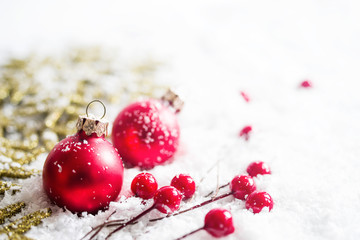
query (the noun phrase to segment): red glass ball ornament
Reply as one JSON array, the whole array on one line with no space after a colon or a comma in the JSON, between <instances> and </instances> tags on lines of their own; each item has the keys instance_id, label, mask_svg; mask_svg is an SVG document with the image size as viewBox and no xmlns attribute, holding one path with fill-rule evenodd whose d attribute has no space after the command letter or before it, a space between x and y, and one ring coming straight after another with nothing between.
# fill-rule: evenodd
<instances>
[{"instance_id":1,"label":"red glass ball ornament","mask_svg":"<svg viewBox=\"0 0 360 240\"><path fill-rule=\"evenodd\" d=\"M261 212L261 211L264 207L268 207L270 213L273 207L273 201L270 195L271 194L269 194L265 192L253 192L253 193L249 195L246 201L246 203L245 205L247 209L251 209L254 214L257 213Z\"/></svg>"},{"instance_id":2,"label":"red glass ball ornament","mask_svg":"<svg viewBox=\"0 0 360 240\"><path fill-rule=\"evenodd\" d=\"M219 208L209 211L205 217L205 222L204 229L210 234L214 237L220 238L228 235L234 232L235 229L233 225L233 221L231 213L228 210L220 208Z\"/></svg>"},{"instance_id":3,"label":"red glass ball ornament","mask_svg":"<svg viewBox=\"0 0 360 240\"><path fill-rule=\"evenodd\" d=\"M46 159L43 169L43 186L46 193L52 202L73 212L82 212L95 213L99 210L106 209L111 201L115 200L121 191L123 180L123 166L121 158L119 154L113 146L105 138L104 133L108 123L103 124L97 120L84 117L80 117L78 124L79 131L74 135L68 137L56 144ZM98 130L97 134L91 130Z\"/></svg>"},{"instance_id":4,"label":"red glass ball ornament","mask_svg":"<svg viewBox=\"0 0 360 240\"><path fill-rule=\"evenodd\" d=\"M158 186L157 182L155 178L152 174L148 173L140 173L134 178L131 184L131 189L135 196L139 197L143 199L148 199L153 198L158 188Z\"/></svg>"},{"instance_id":5,"label":"red glass ball ornament","mask_svg":"<svg viewBox=\"0 0 360 240\"><path fill-rule=\"evenodd\" d=\"M112 141L122 157L126 167L132 167L137 166L143 169L150 169L169 160L173 156L177 149L179 143L180 131L177 119L175 113L167 106L162 101L150 99L133 103L121 111L116 118L113 124L112 135Z\"/></svg>"},{"instance_id":6,"label":"red glass ball ornament","mask_svg":"<svg viewBox=\"0 0 360 240\"><path fill-rule=\"evenodd\" d=\"M196 189L196 185L195 182L192 177L186 174L179 174L173 178L170 185L174 187L180 191L183 194L184 198L184 199L188 199L192 197L194 194Z\"/></svg>"},{"instance_id":7,"label":"red glass ball ornament","mask_svg":"<svg viewBox=\"0 0 360 240\"><path fill-rule=\"evenodd\" d=\"M266 163L261 161L256 161L258 162L254 162L250 163L247 169L247 173L252 177L256 177L258 175L272 174L270 168Z\"/></svg>"},{"instance_id":8,"label":"red glass ball ornament","mask_svg":"<svg viewBox=\"0 0 360 240\"><path fill-rule=\"evenodd\" d=\"M168 214L173 212L179 209L182 198L182 196L181 192L174 187L172 186L164 186L157 191L154 197L154 207L159 211L163 213Z\"/></svg>"},{"instance_id":9,"label":"red glass ball ornament","mask_svg":"<svg viewBox=\"0 0 360 240\"><path fill-rule=\"evenodd\" d=\"M254 181L252 178L252 177L245 175L236 175L232 180L230 184L230 188L233 193L233 196L236 198L241 200L245 200L247 196L256 190L256 186Z\"/></svg>"}]
</instances>

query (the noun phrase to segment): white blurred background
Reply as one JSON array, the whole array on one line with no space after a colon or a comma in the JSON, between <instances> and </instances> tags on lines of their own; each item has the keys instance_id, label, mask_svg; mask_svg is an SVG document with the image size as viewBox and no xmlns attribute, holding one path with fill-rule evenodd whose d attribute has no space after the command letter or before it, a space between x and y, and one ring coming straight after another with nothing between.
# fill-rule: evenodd
<instances>
[{"instance_id":1,"label":"white blurred background","mask_svg":"<svg viewBox=\"0 0 360 240\"><path fill-rule=\"evenodd\" d=\"M258 184L273 194L276 204L272 214L256 218L243 212L229 200L228 206L232 207L238 230L228 239L359 239L360 233L358 228L360 204L359 180L360 128L360 1L311 0L293 1L286 0L224 1L158 1L90 1L0 0L0 60L13 56L22 56L32 52L49 54L61 52L70 47L99 46L117 51L128 62L150 57L166 64L159 76L170 85L183 88L188 95L187 103L181 116L182 136L182 146L187 152L171 165L154 169L160 179L170 179L180 167L198 177L221 156L226 159L220 171L221 182L228 181L251 161L258 160L269 162L273 169L274 174ZM179 219L152 231L152 237L144 235L138 239L156 239L162 236L164 229L178 228L171 237L181 236L195 223ZM237 138L239 130L246 124L253 124L254 133L248 144ZM302 91L297 88L303 79L309 79L315 84L313 89ZM239 94L240 89L246 91L252 99L249 104L244 103ZM196 224L201 224L205 211L195 216ZM51 235L56 239L61 239L63 231ZM208 235L204 233L193 237L207 239ZM212 189L215 183L213 178L208 188Z\"/></svg>"}]
</instances>

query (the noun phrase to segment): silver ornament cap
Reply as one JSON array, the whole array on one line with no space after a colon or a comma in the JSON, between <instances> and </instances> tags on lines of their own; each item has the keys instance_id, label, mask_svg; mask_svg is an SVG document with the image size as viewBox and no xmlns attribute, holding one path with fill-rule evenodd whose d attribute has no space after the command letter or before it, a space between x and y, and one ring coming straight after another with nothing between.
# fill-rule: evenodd
<instances>
[{"instance_id":1,"label":"silver ornament cap","mask_svg":"<svg viewBox=\"0 0 360 240\"><path fill-rule=\"evenodd\" d=\"M173 107L176 113L178 113L182 110L184 103L184 102L180 97L179 95L175 93L176 92L169 88L165 94L161 97L161 100L168 103L171 107Z\"/></svg>"},{"instance_id":2,"label":"silver ornament cap","mask_svg":"<svg viewBox=\"0 0 360 240\"><path fill-rule=\"evenodd\" d=\"M78 131L83 130L88 136L94 133L99 137L103 136L103 135L107 136L108 132L108 128L109 122L108 120L104 119L104 117L106 113L106 108L104 104L99 100L92 100L87 106L86 111L86 115L79 115L78 121L77 122L76 127ZM102 104L104 111L103 116L100 118L95 117L94 115L88 114L88 109L90 105L95 102L98 102Z\"/></svg>"}]
</instances>

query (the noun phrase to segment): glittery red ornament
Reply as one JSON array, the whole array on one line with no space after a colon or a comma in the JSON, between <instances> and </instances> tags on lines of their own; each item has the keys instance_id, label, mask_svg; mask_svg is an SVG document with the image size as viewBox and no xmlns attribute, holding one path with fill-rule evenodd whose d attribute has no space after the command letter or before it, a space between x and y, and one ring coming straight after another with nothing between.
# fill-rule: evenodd
<instances>
[{"instance_id":1,"label":"glittery red ornament","mask_svg":"<svg viewBox=\"0 0 360 240\"><path fill-rule=\"evenodd\" d=\"M173 112L168 103L164 101L150 99L136 102L128 106L120 112L113 123L112 136L112 141L122 157L126 167L132 167L137 166L143 169L150 169L167 161L172 157L178 148L180 133L178 122L174 110Z\"/></svg>"},{"instance_id":2,"label":"glittery red ornament","mask_svg":"<svg viewBox=\"0 0 360 240\"><path fill-rule=\"evenodd\" d=\"M112 145L104 138L108 123L102 120L84 116L80 116L77 124L78 132L74 135L68 137L56 144L48 156L44 165L43 172L43 187L52 202L73 212L84 212L95 213L99 210L107 208L110 202L115 200L119 194L121 190L123 179L123 166L120 155Z\"/></svg>"}]
</instances>

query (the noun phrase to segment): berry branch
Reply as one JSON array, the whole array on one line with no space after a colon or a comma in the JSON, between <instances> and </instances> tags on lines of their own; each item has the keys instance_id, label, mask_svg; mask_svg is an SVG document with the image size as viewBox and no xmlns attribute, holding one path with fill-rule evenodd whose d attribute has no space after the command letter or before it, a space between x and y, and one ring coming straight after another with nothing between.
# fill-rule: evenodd
<instances>
[{"instance_id":1,"label":"berry branch","mask_svg":"<svg viewBox=\"0 0 360 240\"><path fill-rule=\"evenodd\" d=\"M200 231L204 229L204 227L202 227L200 228L195 230L191 232L184 235L183 236L176 239L174 240L180 240L185 238Z\"/></svg>"},{"instance_id":2,"label":"berry branch","mask_svg":"<svg viewBox=\"0 0 360 240\"><path fill-rule=\"evenodd\" d=\"M104 239L109 239L113 234L119 231L130 224L134 223L135 222L142 217L150 212L155 209L155 204L149 208L136 216L136 217L133 218L127 222L122 224L117 228L108 234L108 236Z\"/></svg>"},{"instance_id":3,"label":"berry branch","mask_svg":"<svg viewBox=\"0 0 360 240\"><path fill-rule=\"evenodd\" d=\"M176 216L180 214L186 213L187 212L201 207L211 203L213 202L221 199L231 195L234 193L230 192L219 196L206 201L196 205L192 207L185 210L180 211L174 214L170 214L164 217L157 218L149 220L150 222L154 222L160 220L171 217L172 216Z\"/></svg>"}]
</instances>

